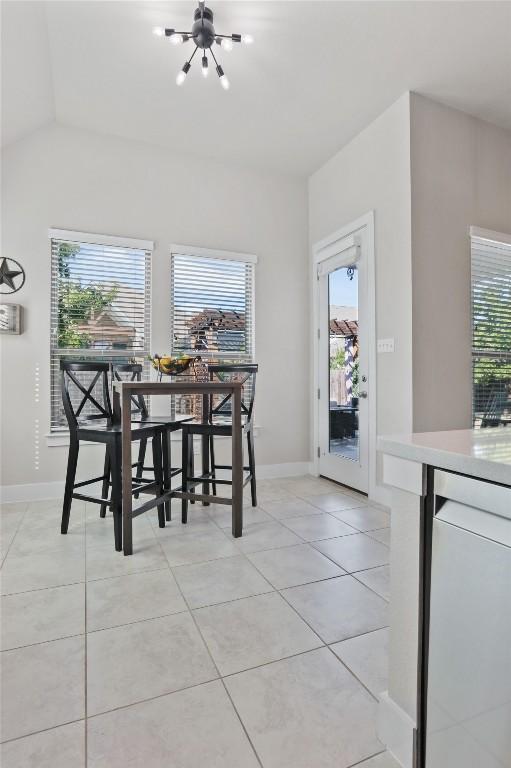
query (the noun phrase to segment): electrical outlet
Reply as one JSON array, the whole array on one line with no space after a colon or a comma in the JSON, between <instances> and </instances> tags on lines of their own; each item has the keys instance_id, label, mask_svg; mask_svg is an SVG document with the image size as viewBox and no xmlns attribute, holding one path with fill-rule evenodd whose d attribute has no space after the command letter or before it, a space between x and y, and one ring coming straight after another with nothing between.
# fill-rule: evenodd
<instances>
[{"instance_id":1,"label":"electrical outlet","mask_svg":"<svg viewBox=\"0 0 511 768\"><path fill-rule=\"evenodd\" d=\"M388 338L386 339L378 339L377 344L377 353L394 353L394 338Z\"/></svg>"}]
</instances>

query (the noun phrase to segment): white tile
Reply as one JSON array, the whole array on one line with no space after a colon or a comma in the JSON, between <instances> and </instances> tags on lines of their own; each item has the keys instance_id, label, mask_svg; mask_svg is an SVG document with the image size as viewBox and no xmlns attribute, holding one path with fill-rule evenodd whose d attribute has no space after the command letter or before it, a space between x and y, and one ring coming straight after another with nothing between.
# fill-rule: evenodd
<instances>
[{"instance_id":1,"label":"white tile","mask_svg":"<svg viewBox=\"0 0 511 768\"><path fill-rule=\"evenodd\" d=\"M383 748L375 734L376 702L328 649L320 649L227 678L225 682L244 724L265 768L346 768Z\"/></svg>"},{"instance_id":2,"label":"white tile","mask_svg":"<svg viewBox=\"0 0 511 768\"><path fill-rule=\"evenodd\" d=\"M386 528L390 526L390 514L384 510L370 506L361 506L353 509L347 509L331 512L336 518L343 521L359 531L370 531L376 529Z\"/></svg>"},{"instance_id":3,"label":"white tile","mask_svg":"<svg viewBox=\"0 0 511 768\"><path fill-rule=\"evenodd\" d=\"M363 501L358 500L353 497L343 493L326 493L307 497L307 500L313 505L325 512L331 512L359 507L364 505Z\"/></svg>"},{"instance_id":4,"label":"white tile","mask_svg":"<svg viewBox=\"0 0 511 768\"><path fill-rule=\"evenodd\" d=\"M390 601L390 566L384 566L362 571L358 571L354 575L355 578L360 581L386 600Z\"/></svg>"},{"instance_id":5,"label":"white tile","mask_svg":"<svg viewBox=\"0 0 511 768\"><path fill-rule=\"evenodd\" d=\"M386 602L350 576L342 576L337 578L283 590L283 595L289 602L326 643L331 643L387 626L386 609Z\"/></svg>"},{"instance_id":6,"label":"white tile","mask_svg":"<svg viewBox=\"0 0 511 768\"><path fill-rule=\"evenodd\" d=\"M115 552L113 517L108 513L106 518L99 518L99 507L98 510L98 518L91 521L88 521L85 528L87 549L102 547ZM132 521L133 539L135 547L139 541L154 537L154 532L150 524L148 517L144 515L136 518Z\"/></svg>"},{"instance_id":7,"label":"white tile","mask_svg":"<svg viewBox=\"0 0 511 768\"><path fill-rule=\"evenodd\" d=\"M183 524L181 520L181 515L175 515L171 521L166 523L165 528L159 528L157 522L153 525L154 533L158 540L163 541L170 539L174 539L178 536L185 535L191 535L214 533L218 533L218 527L213 520L203 513L198 517L193 510L189 515L187 524Z\"/></svg>"},{"instance_id":8,"label":"white tile","mask_svg":"<svg viewBox=\"0 0 511 768\"><path fill-rule=\"evenodd\" d=\"M85 550L85 527L81 526L69 531L67 535L62 535L59 530L52 528L42 529L33 533L30 529L19 530L11 546L9 553L10 556L20 556L44 553L50 551L63 552L71 550Z\"/></svg>"},{"instance_id":9,"label":"white tile","mask_svg":"<svg viewBox=\"0 0 511 768\"><path fill-rule=\"evenodd\" d=\"M305 624L277 593L262 595L193 611L205 640L222 675L227 675L320 646L321 642L314 632Z\"/></svg>"},{"instance_id":10,"label":"white tile","mask_svg":"<svg viewBox=\"0 0 511 768\"><path fill-rule=\"evenodd\" d=\"M1 623L1 649L4 650L85 633L85 584L80 584L46 589L5 596L0 599Z\"/></svg>"},{"instance_id":11,"label":"white tile","mask_svg":"<svg viewBox=\"0 0 511 768\"><path fill-rule=\"evenodd\" d=\"M316 542L314 546L320 551L349 572L362 570L389 564L389 548L362 533Z\"/></svg>"},{"instance_id":12,"label":"white tile","mask_svg":"<svg viewBox=\"0 0 511 768\"><path fill-rule=\"evenodd\" d=\"M19 527L27 507L27 504L4 504L0 506L0 558L5 557Z\"/></svg>"},{"instance_id":13,"label":"white tile","mask_svg":"<svg viewBox=\"0 0 511 768\"><path fill-rule=\"evenodd\" d=\"M357 765L356 768L401 768L400 764L387 752L383 752Z\"/></svg>"},{"instance_id":14,"label":"white tile","mask_svg":"<svg viewBox=\"0 0 511 768\"><path fill-rule=\"evenodd\" d=\"M2 744L0 750L2 768L85 768L85 721L78 721Z\"/></svg>"},{"instance_id":15,"label":"white tile","mask_svg":"<svg viewBox=\"0 0 511 768\"><path fill-rule=\"evenodd\" d=\"M232 525L232 516L231 507L224 505L211 505L208 509L208 514L211 520L218 526L223 529L231 529ZM272 517L260 507L250 507L243 508L243 526L272 521Z\"/></svg>"},{"instance_id":16,"label":"white tile","mask_svg":"<svg viewBox=\"0 0 511 768\"><path fill-rule=\"evenodd\" d=\"M294 517L300 517L306 515L314 515L321 514L321 510L301 498L296 497L292 499L267 502L263 504L264 509L274 518L278 520L282 520Z\"/></svg>"},{"instance_id":17,"label":"white tile","mask_svg":"<svg viewBox=\"0 0 511 768\"><path fill-rule=\"evenodd\" d=\"M167 567L163 570L137 573L124 576L89 582L87 588L87 631L92 631L180 612L187 609L174 578Z\"/></svg>"},{"instance_id":18,"label":"white tile","mask_svg":"<svg viewBox=\"0 0 511 768\"><path fill-rule=\"evenodd\" d=\"M247 556L276 589L281 589L339 576L345 574L343 570L308 544L299 545L253 553Z\"/></svg>"},{"instance_id":19,"label":"white tile","mask_svg":"<svg viewBox=\"0 0 511 768\"><path fill-rule=\"evenodd\" d=\"M2 652L0 660L2 676L2 739L8 740L83 718L85 713L85 694L84 685L85 663L85 637L79 636Z\"/></svg>"},{"instance_id":20,"label":"white tile","mask_svg":"<svg viewBox=\"0 0 511 768\"><path fill-rule=\"evenodd\" d=\"M357 533L355 529L336 519L329 514L323 513L316 515L310 515L302 517L297 517L284 520L283 524L306 541L315 541L342 536L347 536Z\"/></svg>"},{"instance_id":21,"label":"white tile","mask_svg":"<svg viewBox=\"0 0 511 768\"><path fill-rule=\"evenodd\" d=\"M430 733L428 739L428 760L431 766L443 768L507 768L509 762L502 764L492 753L491 749L475 740L462 725L454 725L443 730ZM506 759L510 756L508 752Z\"/></svg>"},{"instance_id":22,"label":"white tile","mask_svg":"<svg viewBox=\"0 0 511 768\"><path fill-rule=\"evenodd\" d=\"M198 563L174 568L174 574L185 597L190 607L195 608L216 604L272 591L272 586L258 572L244 556L230 557L203 563Z\"/></svg>"},{"instance_id":23,"label":"white tile","mask_svg":"<svg viewBox=\"0 0 511 768\"><path fill-rule=\"evenodd\" d=\"M235 539L236 545L241 551L247 554L258 551L283 547L292 545L302 543L302 540L287 528L278 522L274 522L255 525L244 528L242 537Z\"/></svg>"},{"instance_id":24,"label":"white tile","mask_svg":"<svg viewBox=\"0 0 511 768\"><path fill-rule=\"evenodd\" d=\"M215 526L215 530L201 533L166 538L161 540L161 545L169 564L174 567L193 563L204 562L238 555L239 553L233 542Z\"/></svg>"},{"instance_id":25,"label":"white tile","mask_svg":"<svg viewBox=\"0 0 511 768\"><path fill-rule=\"evenodd\" d=\"M62 499L39 502L32 502L27 505L27 510L20 527L20 532L32 532L33 538L37 534L52 531L61 536L60 532L62 516ZM85 521L85 503L78 501L73 501L70 516L68 531L69 533L84 529Z\"/></svg>"},{"instance_id":26,"label":"white tile","mask_svg":"<svg viewBox=\"0 0 511 768\"><path fill-rule=\"evenodd\" d=\"M218 676L189 612L168 616L90 633L87 642L88 714L95 714L211 680Z\"/></svg>"},{"instance_id":27,"label":"white tile","mask_svg":"<svg viewBox=\"0 0 511 768\"><path fill-rule=\"evenodd\" d=\"M96 717L88 719L88 768L124 768L128 766L146 766L150 768L244 768L257 768L259 764L230 701L221 682L217 681L175 693Z\"/></svg>"},{"instance_id":28,"label":"white tile","mask_svg":"<svg viewBox=\"0 0 511 768\"><path fill-rule=\"evenodd\" d=\"M391 528L381 528L383 529L378 529L367 531L367 535L376 540L390 547L391 543Z\"/></svg>"},{"instance_id":29,"label":"white tile","mask_svg":"<svg viewBox=\"0 0 511 768\"><path fill-rule=\"evenodd\" d=\"M464 727L478 743L487 749L505 766L511 755L511 733L510 729L511 719L511 699L506 702L502 702L499 706L488 711L482 712L472 719L464 722Z\"/></svg>"},{"instance_id":30,"label":"white tile","mask_svg":"<svg viewBox=\"0 0 511 768\"><path fill-rule=\"evenodd\" d=\"M81 544L77 545L70 543L56 550L45 550L24 555L16 555L10 552L5 559L2 570L1 589L2 594L9 594L75 583L85 580L85 549Z\"/></svg>"},{"instance_id":31,"label":"white tile","mask_svg":"<svg viewBox=\"0 0 511 768\"><path fill-rule=\"evenodd\" d=\"M378 698L383 691L387 690L388 676L388 640L389 632L387 628L351 638L330 646L334 652L362 683Z\"/></svg>"},{"instance_id":32,"label":"white tile","mask_svg":"<svg viewBox=\"0 0 511 768\"><path fill-rule=\"evenodd\" d=\"M93 546L87 549L86 564L87 581L131 574L138 572L157 570L169 568L160 544L152 534L151 536L144 539L140 538L134 538L133 547L133 555L124 557L123 552L115 552L113 540L109 546Z\"/></svg>"},{"instance_id":33,"label":"white tile","mask_svg":"<svg viewBox=\"0 0 511 768\"><path fill-rule=\"evenodd\" d=\"M303 498L310 496L337 492L339 487L335 484L322 478L314 477L309 475L304 477L293 477L281 480L282 487L286 488L289 492L296 496Z\"/></svg>"}]
</instances>

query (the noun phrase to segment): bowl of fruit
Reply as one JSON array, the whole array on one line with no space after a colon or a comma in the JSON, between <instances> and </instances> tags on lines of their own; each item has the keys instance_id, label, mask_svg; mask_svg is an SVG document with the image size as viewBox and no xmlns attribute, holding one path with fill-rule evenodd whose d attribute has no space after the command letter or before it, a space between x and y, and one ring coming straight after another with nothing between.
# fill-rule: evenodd
<instances>
[{"instance_id":1,"label":"bowl of fruit","mask_svg":"<svg viewBox=\"0 0 511 768\"><path fill-rule=\"evenodd\" d=\"M157 370L161 377L164 375L178 375L186 371L190 365L196 358L184 354L179 356L161 355L156 354L153 356L148 356L155 370Z\"/></svg>"}]
</instances>

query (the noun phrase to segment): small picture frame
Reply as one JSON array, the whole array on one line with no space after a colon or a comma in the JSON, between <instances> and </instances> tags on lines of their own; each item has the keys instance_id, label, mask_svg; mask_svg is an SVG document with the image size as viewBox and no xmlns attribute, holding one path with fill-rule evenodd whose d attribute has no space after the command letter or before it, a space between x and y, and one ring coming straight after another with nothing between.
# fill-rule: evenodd
<instances>
[{"instance_id":1,"label":"small picture frame","mask_svg":"<svg viewBox=\"0 0 511 768\"><path fill-rule=\"evenodd\" d=\"M21 334L21 306L18 304L0 303L0 333L5 334Z\"/></svg>"}]
</instances>

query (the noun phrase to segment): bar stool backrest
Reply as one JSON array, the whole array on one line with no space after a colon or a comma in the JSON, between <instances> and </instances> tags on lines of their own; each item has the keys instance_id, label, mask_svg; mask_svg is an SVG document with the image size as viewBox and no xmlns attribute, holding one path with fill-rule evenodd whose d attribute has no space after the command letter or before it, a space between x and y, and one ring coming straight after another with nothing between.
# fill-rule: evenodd
<instances>
[{"instance_id":1,"label":"bar stool backrest","mask_svg":"<svg viewBox=\"0 0 511 768\"><path fill-rule=\"evenodd\" d=\"M110 363L111 377L112 381L128 382L141 381L142 379L143 365L134 363L122 364ZM148 417L148 410L146 401L143 395L135 395L131 397L131 411L132 415L140 415L143 419Z\"/></svg>"},{"instance_id":2,"label":"bar stool backrest","mask_svg":"<svg viewBox=\"0 0 511 768\"><path fill-rule=\"evenodd\" d=\"M229 364L210 364L208 368L211 381L220 381L224 382L240 380L245 380L242 389L242 398L241 407L242 415L246 424L250 423L252 419L255 396L256 375L258 371L258 365L246 363L240 364ZM232 417L232 396L229 394L225 395L211 396L210 417L214 423L215 416Z\"/></svg>"},{"instance_id":3,"label":"bar stool backrest","mask_svg":"<svg viewBox=\"0 0 511 768\"><path fill-rule=\"evenodd\" d=\"M109 364L100 362L72 362L61 360L61 389L64 409L70 432L74 434L80 425L84 425L92 421L105 420L108 426L112 425L113 419L108 380Z\"/></svg>"}]
</instances>

